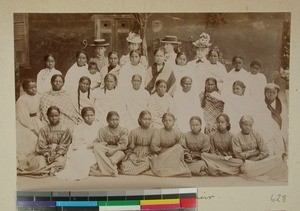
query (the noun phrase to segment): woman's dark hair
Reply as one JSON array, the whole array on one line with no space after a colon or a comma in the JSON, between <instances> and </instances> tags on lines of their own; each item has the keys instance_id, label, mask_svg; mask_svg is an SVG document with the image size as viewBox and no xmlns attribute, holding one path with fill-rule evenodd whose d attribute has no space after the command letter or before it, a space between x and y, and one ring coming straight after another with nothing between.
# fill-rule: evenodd
<instances>
[{"instance_id":1,"label":"woman's dark hair","mask_svg":"<svg viewBox=\"0 0 300 211\"><path fill-rule=\"evenodd\" d=\"M232 64L233 63L237 60L235 59L241 59L244 63L244 58L242 56L236 55L238 56L234 56L232 60Z\"/></svg>"},{"instance_id":2,"label":"woman's dark hair","mask_svg":"<svg viewBox=\"0 0 300 211\"><path fill-rule=\"evenodd\" d=\"M109 76L110 78L110 76L114 78L115 82L116 87L117 86L117 82L118 83L116 75L111 73L109 73L105 75L104 80L104 93L106 93L106 82L108 78Z\"/></svg>"},{"instance_id":3,"label":"woman's dark hair","mask_svg":"<svg viewBox=\"0 0 300 211\"><path fill-rule=\"evenodd\" d=\"M138 123L141 127L142 125L141 124L141 120L145 115L149 114L151 117L151 113L147 110L144 110L140 112L138 119Z\"/></svg>"},{"instance_id":4,"label":"woman's dark hair","mask_svg":"<svg viewBox=\"0 0 300 211\"><path fill-rule=\"evenodd\" d=\"M80 85L79 86L78 84L77 95L78 109L79 113L80 111ZM89 77L85 76L84 76L80 78L79 83L79 84L83 81L86 80L88 80L90 85L91 85L91 81ZM88 93L88 99L90 99L90 88L89 86Z\"/></svg>"},{"instance_id":5,"label":"woman's dark hair","mask_svg":"<svg viewBox=\"0 0 300 211\"><path fill-rule=\"evenodd\" d=\"M53 55L51 54L47 54L46 56L45 54L43 61L46 62L48 62L46 61L50 58L48 57L52 57L54 60L55 62L55 59Z\"/></svg>"},{"instance_id":6,"label":"woman's dark hair","mask_svg":"<svg viewBox=\"0 0 300 211\"><path fill-rule=\"evenodd\" d=\"M260 70L262 66L261 62L257 60L253 60L250 65L250 67L251 67L255 65L259 66Z\"/></svg>"},{"instance_id":7,"label":"woman's dark hair","mask_svg":"<svg viewBox=\"0 0 300 211\"><path fill-rule=\"evenodd\" d=\"M164 121L167 116L172 117L175 122L176 119L174 114L170 112L165 112L167 113L164 113L162 117L162 121Z\"/></svg>"},{"instance_id":8,"label":"woman's dark hair","mask_svg":"<svg viewBox=\"0 0 300 211\"><path fill-rule=\"evenodd\" d=\"M135 77L139 77L141 80L142 82L142 76L139 74L134 74L131 79L132 81Z\"/></svg>"},{"instance_id":9,"label":"woman's dark hair","mask_svg":"<svg viewBox=\"0 0 300 211\"><path fill-rule=\"evenodd\" d=\"M118 59L119 57L119 56L118 52L114 51L113 51L108 54L108 58L113 54L117 55Z\"/></svg>"},{"instance_id":10,"label":"woman's dark hair","mask_svg":"<svg viewBox=\"0 0 300 211\"><path fill-rule=\"evenodd\" d=\"M216 49L211 49L208 54L209 56L212 52L216 52L218 55L219 58L220 56L220 51Z\"/></svg>"},{"instance_id":11,"label":"woman's dark hair","mask_svg":"<svg viewBox=\"0 0 300 211\"><path fill-rule=\"evenodd\" d=\"M75 57L76 55L76 60L80 55L81 54L85 54L87 60L88 60L88 56L86 52L83 50L79 50L81 51L77 51Z\"/></svg>"},{"instance_id":12,"label":"woman's dark hair","mask_svg":"<svg viewBox=\"0 0 300 211\"><path fill-rule=\"evenodd\" d=\"M165 56L166 52L164 48L157 48L154 52L154 57L158 51L162 51L164 54Z\"/></svg>"},{"instance_id":13,"label":"woman's dark hair","mask_svg":"<svg viewBox=\"0 0 300 211\"><path fill-rule=\"evenodd\" d=\"M165 83L167 86L167 82L165 80L161 79L157 81L156 80L155 86L158 87L161 83Z\"/></svg>"},{"instance_id":14,"label":"woman's dark hair","mask_svg":"<svg viewBox=\"0 0 300 211\"><path fill-rule=\"evenodd\" d=\"M52 110L57 110L60 115L60 109L58 107L54 106L50 106L47 110L46 114L48 115L46 116L49 116Z\"/></svg>"},{"instance_id":15,"label":"woman's dark hair","mask_svg":"<svg viewBox=\"0 0 300 211\"><path fill-rule=\"evenodd\" d=\"M243 94L244 94L246 87L246 85L241 81L238 80L234 82L232 86L232 87L237 86L239 86L243 88Z\"/></svg>"},{"instance_id":16,"label":"woman's dark hair","mask_svg":"<svg viewBox=\"0 0 300 211\"><path fill-rule=\"evenodd\" d=\"M183 77L182 77L180 81L180 85L183 86L183 84L186 79L190 79L191 81L192 82L193 82L192 78L189 76L185 76Z\"/></svg>"},{"instance_id":17,"label":"woman's dark hair","mask_svg":"<svg viewBox=\"0 0 300 211\"><path fill-rule=\"evenodd\" d=\"M81 111L81 116L83 117L87 112L88 111L92 111L95 115L95 109L94 108L89 106L90 107L84 107Z\"/></svg>"},{"instance_id":18,"label":"woman's dark hair","mask_svg":"<svg viewBox=\"0 0 300 211\"><path fill-rule=\"evenodd\" d=\"M187 53L185 51L181 51L179 52L178 52L176 56L175 62L177 65L177 60L180 56L185 55L188 59Z\"/></svg>"},{"instance_id":19,"label":"woman's dark hair","mask_svg":"<svg viewBox=\"0 0 300 211\"><path fill-rule=\"evenodd\" d=\"M25 79L22 83L22 87L25 92L27 89L28 84L34 82L35 83L37 82L33 79Z\"/></svg>"},{"instance_id":20,"label":"woman's dark hair","mask_svg":"<svg viewBox=\"0 0 300 211\"><path fill-rule=\"evenodd\" d=\"M65 79L63 75L59 74L56 74L52 76L51 79L51 84L54 82L57 77L60 77L63 81L64 84L65 80Z\"/></svg>"},{"instance_id":21,"label":"woman's dark hair","mask_svg":"<svg viewBox=\"0 0 300 211\"><path fill-rule=\"evenodd\" d=\"M133 53L137 53L139 56L140 58L142 56L141 52L138 50L132 50L131 52L130 50L129 56L131 57Z\"/></svg>"},{"instance_id":22,"label":"woman's dark hair","mask_svg":"<svg viewBox=\"0 0 300 211\"><path fill-rule=\"evenodd\" d=\"M231 125L229 116L226 114L223 113L219 115L216 119L217 121L219 117L223 117L226 121L227 123L227 127L225 128L229 131L231 129Z\"/></svg>"},{"instance_id":23,"label":"woman's dark hair","mask_svg":"<svg viewBox=\"0 0 300 211\"><path fill-rule=\"evenodd\" d=\"M205 108L206 104L207 93L206 88L205 88L204 95L201 102L201 108ZM205 83L205 87L206 87L206 85L209 81L213 81L216 85L216 91L219 92L219 90L217 86L217 80L215 78L211 77L210 77L206 79Z\"/></svg>"},{"instance_id":24,"label":"woman's dark hair","mask_svg":"<svg viewBox=\"0 0 300 211\"><path fill-rule=\"evenodd\" d=\"M108 122L112 116L116 116L120 117L119 114L115 111L109 111L107 115L106 120Z\"/></svg>"},{"instance_id":25,"label":"woman's dark hair","mask_svg":"<svg viewBox=\"0 0 300 211\"><path fill-rule=\"evenodd\" d=\"M196 120L199 121L202 126L202 121L200 117L198 116L192 116L189 121L190 123L192 120Z\"/></svg>"}]
</instances>

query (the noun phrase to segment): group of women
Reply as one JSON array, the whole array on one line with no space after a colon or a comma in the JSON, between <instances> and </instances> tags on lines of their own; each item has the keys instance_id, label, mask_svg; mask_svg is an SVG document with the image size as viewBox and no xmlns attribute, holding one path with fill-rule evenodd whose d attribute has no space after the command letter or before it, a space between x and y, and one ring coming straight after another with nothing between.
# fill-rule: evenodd
<instances>
[{"instance_id":1,"label":"group of women","mask_svg":"<svg viewBox=\"0 0 300 211\"><path fill-rule=\"evenodd\" d=\"M31 79L25 80L22 85L25 92L17 101L17 141L18 175L34 177L56 176L67 180L80 180L91 176L116 176L120 174L133 175L144 174L162 176L240 175L244 178L266 180L270 179L287 180L287 154L288 132L287 109L278 97L279 87L275 84L266 82L266 78L260 71L262 64L258 61L251 62L250 73L243 68L243 57L235 56L232 61L234 67L228 74L224 65L219 62L219 51L215 49L209 50L211 45L209 35L203 32L193 44L197 49L196 59L188 62L184 51L176 53L180 44L176 36L165 36L160 42L164 45L154 52L154 64L148 67L147 59L141 55L139 48L142 41L139 35L131 32L127 38L130 53L121 57L114 51L105 56L106 49L109 44L103 39L95 40L91 46L95 47L96 57L87 60L87 54L80 50L76 55L77 61L67 72L65 77L55 67L55 58L51 55L45 55L45 68L38 73L36 81Z\"/></svg>"}]
</instances>

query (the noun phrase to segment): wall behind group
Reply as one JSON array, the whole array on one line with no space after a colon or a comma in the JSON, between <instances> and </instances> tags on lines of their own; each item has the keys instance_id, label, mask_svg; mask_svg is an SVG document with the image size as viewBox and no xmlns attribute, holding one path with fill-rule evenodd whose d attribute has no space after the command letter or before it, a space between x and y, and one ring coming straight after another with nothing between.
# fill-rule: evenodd
<instances>
[{"instance_id":1,"label":"wall behind group","mask_svg":"<svg viewBox=\"0 0 300 211\"><path fill-rule=\"evenodd\" d=\"M283 32L283 22L290 18L289 14L285 13L268 13L238 14L226 13L219 15L201 14L187 13L189 14L171 13L169 14L154 14L147 20L146 38L148 49L149 63L153 64L153 49L159 45L159 39L161 39L166 35L176 35L182 43L181 49L188 52L190 60L194 58L195 52L192 45L192 41L196 40L202 32L208 32L211 37L212 47L216 46L220 49L227 64L226 66L228 71L232 68L230 62L233 56L240 55L245 58L245 63L244 68L248 70L250 62L254 59L260 60L263 64L262 72L267 76L268 81L274 81L273 72L279 70L281 65L282 36ZM56 57L56 68L65 74L68 69L75 61L75 52L83 48L87 52L89 56L94 56L93 48L88 45L93 42L95 35L95 29L94 22L91 18L93 14L29 14L29 41L30 69L21 70L21 78L36 77L37 73L44 68L43 58L46 54L51 53ZM160 31L155 30L152 24L156 21L162 21L162 27Z\"/></svg>"}]
</instances>

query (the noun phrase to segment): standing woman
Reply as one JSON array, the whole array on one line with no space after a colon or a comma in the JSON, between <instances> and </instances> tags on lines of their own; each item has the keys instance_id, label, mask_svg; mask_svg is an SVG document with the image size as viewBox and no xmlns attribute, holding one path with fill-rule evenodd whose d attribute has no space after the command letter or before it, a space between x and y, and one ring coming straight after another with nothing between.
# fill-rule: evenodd
<instances>
[{"instance_id":1,"label":"standing woman","mask_svg":"<svg viewBox=\"0 0 300 211\"><path fill-rule=\"evenodd\" d=\"M65 80L66 82L64 87L67 92L72 95L77 92L77 86L79 79L83 76L89 76L89 74L87 62L87 55L85 51L81 50L76 53L76 61L74 65L70 67L65 76Z\"/></svg>"},{"instance_id":2,"label":"standing woman","mask_svg":"<svg viewBox=\"0 0 300 211\"><path fill-rule=\"evenodd\" d=\"M121 67L128 63L130 63L130 57L129 53L132 51L135 50L139 50L140 52L140 46L142 42L142 40L139 35L131 31L126 39L128 43L129 52L127 55L123 55L120 60L120 65ZM147 60L145 56L141 56L141 60L140 62L144 67L146 69L148 68L148 64Z\"/></svg>"},{"instance_id":3,"label":"standing woman","mask_svg":"<svg viewBox=\"0 0 300 211\"><path fill-rule=\"evenodd\" d=\"M269 156L267 148L260 134L252 129L254 122L252 117L248 115L244 115L240 120L241 132L233 136L232 142L232 146L233 152L235 157L244 161L241 167L242 176L247 179L254 179L261 180L265 181L270 179L287 181L287 166L280 157L274 156Z\"/></svg>"},{"instance_id":4,"label":"standing woman","mask_svg":"<svg viewBox=\"0 0 300 211\"><path fill-rule=\"evenodd\" d=\"M167 64L168 62L171 66L175 66L176 65L176 61L177 53L179 52L178 45L179 45L182 43L177 41L177 36L165 36L161 41L162 44L164 44L164 48L166 52L166 56L165 58Z\"/></svg>"},{"instance_id":5,"label":"standing woman","mask_svg":"<svg viewBox=\"0 0 300 211\"><path fill-rule=\"evenodd\" d=\"M237 158L234 158L231 141L232 143L233 134L229 131L231 126L230 125L230 120L227 114L220 114L216 120L219 129L210 136L210 140L211 144L210 153L202 153L201 158L206 164L207 168L206 170L209 175L217 176L228 175L238 175L240 172L240 166L242 165L243 161Z\"/></svg>"},{"instance_id":6,"label":"standing woman","mask_svg":"<svg viewBox=\"0 0 300 211\"><path fill-rule=\"evenodd\" d=\"M157 176L165 177L174 176L180 176L182 177L191 176L191 173L184 160L184 149L182 145L184 144L184 137L183 133L178 130L174 129L175 121L175 117L172 113L168 112L163 115L162 120L164 127L156 130L153 136L151 143L151 150L154 155L150 160L150 164L152 172Z\"/></svg>"},{"instance_id":7,"label":"standing woman","mask_svg":"<svg viewBox=\"0 0 300 211\"><path fill-rule=\"evenodd\" d=\"M149 158L151 153L150 150L150 146L151 140L155 130L153 127L150 127L151 123L151 115L149 111L143 110L139 115L138 122L140 126L130 132L128 139L128 148L125 152L126 155L122 162L120 166L120 173L128 175L137 175L149 170L150 170L150 165Z\"/></svg>"},{"instance_id":8,"label":"standing woman","mask_svg":"<svg viewBox=\"0 0 300 211\"><path fill-rule=\"evenodd\" d=\"M51 77L56 74L61 74L61 72L55 69L55 60L52 54L47 54L44 58L45 68L40 71L37 76L37 92L41 94L42 94L51 90Z\"/></svg>"},{"instance_id":9,"label":"standing woman","mask_svg":"<svg viewBox=\"0 0 300 211\"><path fill-rule=\"evenodd\" d=\"M76 110L72 102L70 95L63 89L62 88L64 85L64 77L61 75L53 75L51 79L52 90L51 90L43 95L42 97L40 106L42 121L45 122L49 123L48 117L47 114L47 109L51 106L55 106L59 108L60 110L60 120L61 124L70 125L77 125L79 121L83 121L82 120L80 116Z\"/></svg>"},{"instance_id":10,"label":"standing woman","mask_svg":"<svg viewBox=\"0 0 300 211\"><path fill-rule=\"evenodd\" d=\"M103 67L100 71L100 88L104 88L105 85L104 80L105 76L109 73L114 74L118 79L121 67L119 65L119 54L117 52L113 51L108 54L108 58L109 64Z\"/></svg>"},{"instance_id":11,"label":"standing woman","mask_svg":"<svg viewBox=\"0 0 300 211\"><path fill-rule=\"evenodd\" d=\"M35 81L31 79L23 80L22 86L25 94L20 96L16 103L16 110L17 122L16 126L17 130L16 129L17 141L17 158L18 162L26 158L27 155L35 151L38 135L39 137L39 132L43 124L40 120L40 113L39 108L41 97L37 92L37 85Z\"/></svg>"},{"instance_id":12,"label":"standing woman","mask_svg":"<svg viewBox=\"0 0 300 211\"><path fill-rule=\"evenodd\" d=\"M66 156L65 156L67 152L72 139L71 132L68 126L61 123L60 120L60 109L54 106L50 106L47 111L47 115L49 120L49 124L42 128L41 128L38 139L35 152L29 155L26 160L22 161L19 165L17 169L17 174L19 175L31 177L41 177L54 176L55 172L62 170L65 166Z\"/></svg>"},{"instance_id":13,"label":"standing woman","mask_svg":"<svg viewBox=\"0 0 300 211\"><path fill-rule=\"evenodd\" d=\"M96 55L95 57L90 58L89 62L95 62L97 64L98 70L101 70L104 66L108 65L108 57L105 56L105 53L106 51L108 45L109 47L109 43L106 43L105 39L95 39L93 44L92 44L89 46L95 47L95 51Z\"/></svg>"},{"instance_id":14,"label":"standing woman","mask_svg":"<svg viewBox=\"0 0 300 211\"><path fill-rule=\"evenodd\" d=\"M271 83L268 83L265 88L265 104L267 108L269 110L268 117L269 115L272 119L270 123L273 127L274 135L275 142L273 143L273 147L268 147L270 153L279 156L287 156L288 152L288 112L286 107L284 103L279 99L278 94L280 90L279 86L275 84Z\"/></svg>"},{"instance_id":15,"label":"standing woman","mask_svg":"<svg viewBox=\"0 0 300 211\"><path fill-rule=\"evenodd\" d=\"M147 89L151 95L155 92L155 85L158 80L165 80L167 83L167 91L172 97L174 93L176 88L176 83L175 75L172 69L172 65L165 63L165 50L162 48L160 48L154 51L154 64L150 67L148 69L146 73L145 81L145 85L146 91Z\"/></svg>"},{"instance_id":16,"label":"standing woman","mask_svg":"<svg viewBox=\"0 0 300 211\"><path fill-rule=\"evenodd\" d=\"M104 127L100 129L96 138L93 145L94 153L97 163L96 168L94 164L91 170L91 176L118 176L118 172L117 165L125 156L124 152L127 146L128 142L128 129L119 126L119 118L120 118L118 113L114 111L108 112L106 120L107 120L108 126Z\"/></svg>"},{"instance_id":17,"label":"standing woman","mask_svg":"<svg viewBox=\"0 0 300 211\"><path fill-rule=\"evenodd\" d=\"M152 126L155 127L160 128L163 126L162 122L162 118L165 112L174 112L175 110L175 104L171 96L167 93L166 94L167 86L167 82L163 80L158 80L155 85L156 87L156 92L150 96L148 100L147 107L150 112L152 116Z\"/></svg>"},{"instance_id":18,"label":"standing woman","mask_svg":"<svg viewBox=\"0 0 300 211\"><path fill-rule=\"evenodd\" d=\"M215 78L207 78L205 82L205 91L203 92L199 95L200 99L201 107L203 109L203 113L204 119L206 126L204 132L205 134L209 134L217 130L216 120L217 116L223 113L224 107L224 102L220 92L217 86L217 82Z\"/></svg>"}]
</instances>

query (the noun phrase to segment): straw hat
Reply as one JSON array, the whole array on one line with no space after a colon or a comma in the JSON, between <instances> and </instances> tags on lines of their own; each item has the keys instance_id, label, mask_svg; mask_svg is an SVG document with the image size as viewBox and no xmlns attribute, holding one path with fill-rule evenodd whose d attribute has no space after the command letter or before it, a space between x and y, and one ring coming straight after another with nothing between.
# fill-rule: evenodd
<instances>
[{"instance_id":1,"label":"straw hat","mask_svg":"<svg viewBox=\"0 0 300 211\"><path fill-rule=\"evenodd\" d=\"M127 38L126 37L127 42L132 43L140 44L142 41L143 40L139 37L141 36L133 32L129 32L129 34Z\"/></svg>"},{"instance_id":2,"label":"straw hat","mask_svg":"<svg viewBox=\"0 0 300 211\"><path fill-rule=\"evenodd\" d=\"M104 47L109 46L109 43L106 43L105 39L95 39L93 44L90 44L90 46L95 47Z\"/></svg>"},{"instance_id":3,"label":"straw hat","mask_svg":"<svg viewBox=\"0 0 300 211\"><path fill-rule=\"evenodd\" d=\"M180 44L182 43L177 41L177 36L165 36L161 41L161 43L167 43L176 44Z\"/></svg>"},{"instance_id":4,"label":"straw hat","mask_svg":"<svg viewBox=\"0 0 300 211\"><path fill-rule=\"evenodd\" d=\"M209 34L206 33L202 33L200 36L200 38L194 42L193 41L193 45L199 48L206 48L210 46L211 46L210 39L210 38Z\"/></svg>"}]
</instances>

